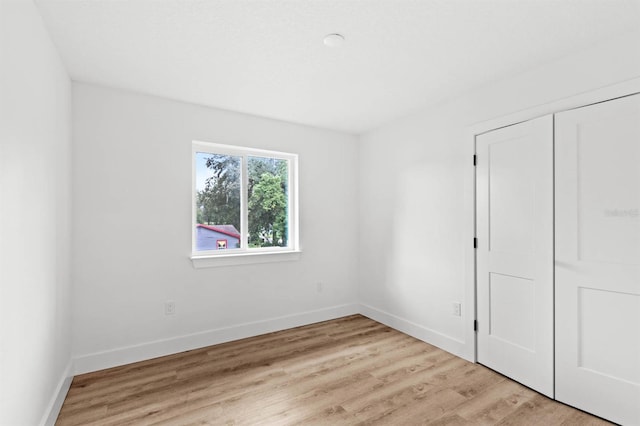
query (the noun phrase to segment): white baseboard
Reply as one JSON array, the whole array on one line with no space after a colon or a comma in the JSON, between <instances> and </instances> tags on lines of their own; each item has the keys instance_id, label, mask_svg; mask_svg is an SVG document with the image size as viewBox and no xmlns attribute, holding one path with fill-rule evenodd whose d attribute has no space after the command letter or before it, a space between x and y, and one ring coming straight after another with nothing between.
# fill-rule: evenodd
<instances>
[{"instance_id":1,"label":"white baseboard","mask_svg":"<svg viewBox=\"0 0 640 426\"><path fill-rule=\"evenodd\" d=\"M342 317L359 313L359 305L354 303L319 310L311 311L228 327L216 329L125 347L107 351L78 356L73 360L75 374L81 374L132 363L231 341L301 326Z\"/></svg>"},{"instance_id":2,"label":"white baseboard","mask_svg":"<svg viewBox=\"0 0 640 426\"><path fill-rule=\"evenodd\" d=\"M45 426L54 426L73 379L72 362L71 359L66 367L53 395L43 415L40 425Z\"/></svg>"},{"instance_id":3,"label":"white baseboard","mask_svg":"<svg viewBox=\"0 0 640 426\"><path fill-rule=\"evenodd\" d=\"M457 356L472 362L475 362L467 356L469 352L465 342L425 327L408 320L383 311L365 304L360 304L360 314L425 342L438 347Z\"/></svg>"},{"instance_id":4,"label":"white baseboard","mask_svg":"<svg viewBox=\"0 0 640 426\"><path fill-rule=\"evenodd\" d=\"M74 374L82 374L168 355L250 337L356 314L361 314L372 319L411 336L440 348L464 359L474 362L468 355L470 353L465 342L365 304L354 303L313 311L242 324L135 345L79 356L73 360Z\"/></svg>"}]
</instances>

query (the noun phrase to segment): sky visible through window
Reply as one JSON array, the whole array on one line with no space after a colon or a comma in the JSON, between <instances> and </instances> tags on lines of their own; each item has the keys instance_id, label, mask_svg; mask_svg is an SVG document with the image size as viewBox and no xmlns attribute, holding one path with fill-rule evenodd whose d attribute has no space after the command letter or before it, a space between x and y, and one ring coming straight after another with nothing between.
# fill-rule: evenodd
<instances>
[{"instance_id":1,"label":"sky visible through window","mask_svg":"<svg viewBox=\"0 0 640 426\"><path fill-rule=\"evenodd\" d=\"M206 159L212 155L208 153L196 152L196 189L198 192L204 190L206 182L208 178L213 176L213 170L206 167Z\"/></svg>"}]
</instances>

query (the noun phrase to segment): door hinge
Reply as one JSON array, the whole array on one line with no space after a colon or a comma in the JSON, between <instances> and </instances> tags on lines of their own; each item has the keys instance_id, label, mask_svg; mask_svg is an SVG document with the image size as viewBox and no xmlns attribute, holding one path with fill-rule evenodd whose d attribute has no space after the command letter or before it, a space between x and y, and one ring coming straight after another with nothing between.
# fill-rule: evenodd
<instances>
[{"instance_id":1,"label":"door hinge","mask_svg":"<svg viewBox=\"0 0 640 426\"><path fill-rule=\"evenodd\" d=\"M477 320L474 320L474 331L477 331L478 329L478 325Z\"/></svg>"},{"instance_id":2,"label":"door hinge","mask_svg":"<svg viewBox=\"0 0 640 426\"><path fill-rule=\"evenodd\" d=\"M477 156L475 153L473 156L473 166L476 166L477 164Z\"/></svg>"},{"instance_id":3,"label":"door hinge","mask_svg":"<svg viewBox=\"0 0 640 426\"><path fill-rule=\"evenodd\" d=\"M478 242L477 238L474 237L473 240L473 245L474 249L477 249L478 247Z\"/></svg>"}]
</instances>

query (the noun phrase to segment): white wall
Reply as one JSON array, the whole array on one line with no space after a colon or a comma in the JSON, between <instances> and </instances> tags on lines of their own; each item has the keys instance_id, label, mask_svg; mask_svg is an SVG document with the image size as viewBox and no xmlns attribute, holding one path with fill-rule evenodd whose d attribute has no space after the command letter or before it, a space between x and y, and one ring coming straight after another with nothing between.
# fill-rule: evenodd
<instances>
[{"instance_id":1,"label":"white wall","mask_svg":"<svg viewBox=\"0 0 640 426\"><path fill-rule=\"evenodd\" d=\"M559 105L571 106L574 100L592 98L583 93L640 77L640 56L638 52L640 32L636 32L523 74L473 92L436 107L423 110L362 136L360 145L361 161L359 179L361 219L360 226L359 298L368 315L471 360L474 356L473 321L473 173L472 162L474 130L485 129L549 112ZM463 317L452 316L453 301L463 302ZM381 241L377 229L386 229L392 239Z\"/></svg>"},{"instance_id":2,"label":"white wall","mask_svg":"<svg viewBox=\"0 0 640 426\"><path fill-rule=\"evenodd\" d=\"M70 180L71 86L70 81L32 1L4 1L0 2L0 222L0 343L0 425L34 425L44 421L53 409L56 396L67 391L71 355L70 330L70 269L69 265L70 217Z\"/></svg>"},{"instance_id":3,"label":"white wall","mask_svg":"<svg viewBox=\"0 0 640 426\"><path fill-rule=\"evenodd\" d=\"M77 372L82 372L269 331L356 312L357 280L357 139L353 136L90 85L73 83L74 136L73 161L74 264L73 333ZM217 142L299 154L301 245L303 251L298 261L216 268L194 269L189 258L191 247L191 140ZM164 316L164 301L175 300L176 315ZM324 284L321 293L317 288L318 281Z\"/></svg>"}]
</instances>

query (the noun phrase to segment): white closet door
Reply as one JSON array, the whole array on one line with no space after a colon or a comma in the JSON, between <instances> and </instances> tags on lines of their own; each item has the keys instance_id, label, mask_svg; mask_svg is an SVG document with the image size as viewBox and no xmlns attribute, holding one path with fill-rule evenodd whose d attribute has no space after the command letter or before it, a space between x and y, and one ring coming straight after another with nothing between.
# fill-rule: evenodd
<instances>
[{"instance_id":1,"label":"white closet door","mask_svg":"<svg viewBox=\"0 0 640 426\"><path fill-rule=\"evenodd\" d=\"M627 425L640 425L640 96L636 95L561 113L556 115L556 334L556 396L558 400L619 423Z\"/></svg>"},{"instance_id":2,"label":"white closet door","mask_svg":"<svg viewBox=\"0 0 640 426\"><path fill-rule=\"evenodd\" d=\"M477 163L476 176L476 211L478 245L477 254L477 280L478 324L477 354L479 362L553 398L553 149L553 117L547 116L497 130L478 136L476 140Z\"/></svg>"}]
</instances>

